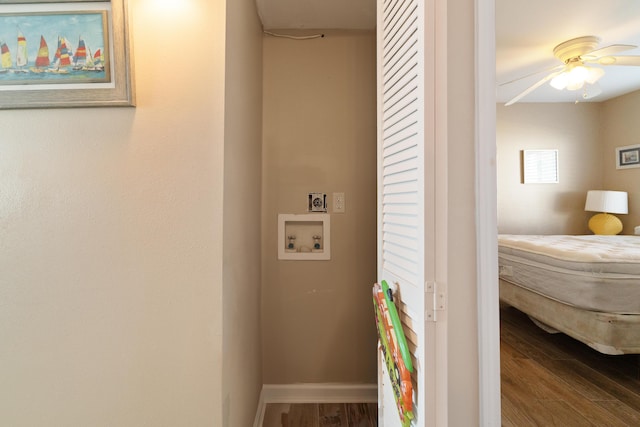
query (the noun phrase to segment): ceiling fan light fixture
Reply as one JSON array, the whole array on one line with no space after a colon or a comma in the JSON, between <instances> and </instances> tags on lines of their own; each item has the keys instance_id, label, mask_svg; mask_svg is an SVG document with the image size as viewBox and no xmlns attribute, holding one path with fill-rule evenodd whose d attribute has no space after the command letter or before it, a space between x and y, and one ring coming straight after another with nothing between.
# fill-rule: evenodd
<instances>
[{"instance_id":1,"label":"ceiling fan light fixture","mask_svg":"<svg viewBox=\"0 0 640 427\"><path fill-rule=\"evenodd\" d=\"M592 84L596 83L602 76L604 76L605 72L602 68L590 67L589 66L587 76L585 80L587 83Z\"/></svg>"},{"instance_id":2,"label":"ceiling fan light fixture","mask_svg":"<svg viewBox=\"0 0 640 427\"><path fill-rule=\"evenodd\" d=\"M602 48L597 48L600 40L597 36L583 36L566 41L556 46L553 51L554 56L563 63L548 69L528 74L522 77L500 84L500 86L510 84L535 75L546 70L546 75L522 91L505 103L505 107L515 103L548 82L554 88L558 90L583 91L581 99L591 99L602 92L597 83L606 72L599 66L595 67L585 66L585 64L632 66L640 66L640 55L634 55L612 56L617 53L634 49L638 47L634 45L613 44Z\"/></svg>"},{"instance_id":3,"label":"ceiling fan light fixture","mask_svg":"<svg viewBox=\"0 0 640 427\"><path fill-rule=\"evenodd\" d=\"M578 90L582 88L585 82L588 75L588 69L582 65L577 65L570 70L567 74L568 79L566 88L569 90Z\"/></svg>"},{"instance_id":4,"label":"ceiling fan light fixture","mask_svg":"<svg viewBox=\"0 0 640 427\"><path fill-rule=\"evenodd\" d=\"M570 81L567 85L566 89L570 91L575 91L581 89L584 85L585 81L583 80L577 80L573 81Z\"/></svg>"},{"instance_id":5,"label":"ceiling fan light fixture","mask_svg":"<svg viewBox=\"0 0 640 427\"><path fill-rule=\"evenodd\" d=\"M571 67L570 69L556 76L551 80L550 85L556 89L561 90L566 89L572 91L582 89L585 83L593 84L599 80L604 75L604 71L601 68L589 67L579 64Z\"/></svg>"},{"instance_id":6,"label":"ceiling fan light fixture","mask_svg":"<svg viewBox=\"0 0 640 427\"><path fill-rule=\"evenodd\" d=\"M556 76L550 81L550 85L554 88L558 90L562 90L567 87L568 81L568 73L564 72Z\"/></svg>"}]
</instances>

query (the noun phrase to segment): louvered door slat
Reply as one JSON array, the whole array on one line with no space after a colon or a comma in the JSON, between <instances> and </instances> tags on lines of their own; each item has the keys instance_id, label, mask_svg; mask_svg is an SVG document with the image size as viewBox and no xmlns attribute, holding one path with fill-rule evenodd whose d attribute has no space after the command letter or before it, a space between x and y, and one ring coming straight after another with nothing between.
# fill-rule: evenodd
<instances>
[{"instance_id":1,"label":"louvered door slat","mask_svg":"<svg viewBox=\"0 0 640 427\"><path fill-rule=\"evenodd\" d=\"M418 238L415 234L415 226L413 226L403 219L400 224L400 221L394 222L394 219L387 216L383 230L385 234L401 236L406 237L410 237L416 239Z\"/></svg>"},{"instance_id":2,"label":"louvered door slat","mask_svg":"<svg viewBox=\"0 0 640 427\"><path fill-rule=\"evenodd\" d=\"M395 183L385 186L385 192L388 194L396 194L417 193L419 190L418 184L414 181L400 181Z\"/></svg>"},{"instance_id":3,"label":"louvered door slat","mask_svg":"<svg viewBox=\"0 0 640 427\"><path fill-rule=\"evenodd\" d=\"M409 167L413 169L403 170L403 164L393 164L385 167L384 171L386 177L396 176L402 174L405 172L416 174L418 168L417 159L409 159L404 166ZM386 183L383 184L386 186Z\"/></svg>"},{"instance_id":4,"label":"louvered door slat","mask_svg":"<svg viewBox=\"0 0 640 427\"><path fill-rule=\"evenodd\" d=\"M412 217L402 216L386 213L388 214L383 214L382 220L384 221L383 232L394 227L407 226L411 229L410 233L415 236L415 229L418 225L417 226L418 217L416 216Z\"/></svg>"},{"instance_id":5,"label":"louvered door slat","mask_svg":"<svg viewBox=\"0 0 640 427\"><path fill-rule=\"evenodd\" d=\"M412 109L407 109L400 111L392 118L385 120L384 134L386 138L388 134L389 135L394 135L403 130L416 126L418 124L417 111L417 107Z\"/></svg>"},{"instance_id":6,"label":"louvered door slat","mask_svg":"<svg viewBox=\"0 0 640 427\"><path fill-rule=\"evenodd\" d=\"M400 164L404 164L415 163L417 156L414 150L403 150L389 156L385 156L385 161L389 162L392 165L396 166L396 167Z\"/></svg>"},{"instance_id":7,"label":"louvered door slat","mask_svg":"<svg viewBox=\"0 0 640 427\"><path fill-rule=\"evenodd\" d=\"M403 112L409 111L413 111L417 110L417 96L415 88L412 90L408 90L394 98L389 100L388 104L388 108L383 112L383 120L385 121L394 119L398 116L402 115Z\"/></svg>"},{"instance_id":8,"label":"louvered door slat","mask_svg":"<svg viewBox=\"0 0 640 427\"><path fill-rule=\"evenodd\" d=\"M393 174L389 174L385 176L385 187L382 191L389 192L393 192L394 186L399 184L406 183L416 182L416 170L403 170Z\"/></svg>"},{"instance_id":9,"label":"louvered door slat","mask_svg":"<svg viewBox=\"0 0 640 427\"><path fill-rule=\"evenodd\" d=\"M396 144L401 143L408 142L408 145L413 145L418 134L420 130L415 127L407 127L403 129L400 129L396 132L387 134L387 143L384 147L390 147ZM417 121L413 124L416 125Z\"/></svg>"}]
</instances>

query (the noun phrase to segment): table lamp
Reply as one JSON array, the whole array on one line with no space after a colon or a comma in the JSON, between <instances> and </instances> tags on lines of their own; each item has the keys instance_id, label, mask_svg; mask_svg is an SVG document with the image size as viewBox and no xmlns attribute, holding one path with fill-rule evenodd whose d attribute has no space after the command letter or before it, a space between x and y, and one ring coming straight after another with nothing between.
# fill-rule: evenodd
<instances>
[{"instance_id":1,"label":"table lamp","mask_svg":"<svg viewBox=\"0 0 640 427\"><path fill-rule=\"evenodd\" d=\"M628 214L628 201L627 192L620 191L598 190L588 190L585 206L585 211L601 212L591 217L587 226L594 234L603 235L614 235L618 234L622 231L623 227L621 220L612 214Z\"/></svg>"}]
</instances>

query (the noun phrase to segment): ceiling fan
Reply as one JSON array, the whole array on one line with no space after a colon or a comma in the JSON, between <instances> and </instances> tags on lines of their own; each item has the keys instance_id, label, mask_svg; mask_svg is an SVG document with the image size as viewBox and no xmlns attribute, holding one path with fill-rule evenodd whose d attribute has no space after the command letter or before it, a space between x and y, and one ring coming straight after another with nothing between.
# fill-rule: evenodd
<instances>
[{"instance_id":1,"label":"ceiling fan","mask_svg":"<svg viewBox=\"0 0 640 427\"><path fill-rule=\"evenodd\" d=\"M630 45L616 44L596 49L600 40L597 36L583 36L566 41L558 45L553 50L553 55L563 63L545 71L550 72L546 76L507 102L505 107L513 104L550 80L550 85L559 90L578 90L583 88L585 84L594 85L604 74L604 69L586 64L597 64L605 66L613 65L640 66L640 56L612 56L617 53L636 48L638 46ZM600 90L596 89L582 95L585 100L600 94ZM501 84L506 85L537 74L543 71L539 71Z\"/></svg>"}]
</instances>

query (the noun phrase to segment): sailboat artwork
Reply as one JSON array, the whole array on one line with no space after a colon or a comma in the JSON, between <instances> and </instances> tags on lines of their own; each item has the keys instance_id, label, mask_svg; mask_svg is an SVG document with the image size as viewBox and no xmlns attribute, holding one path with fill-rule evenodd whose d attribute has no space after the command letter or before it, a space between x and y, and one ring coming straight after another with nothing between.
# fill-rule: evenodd
<instances>
[{"instance_id":1,"label":"sailboat artwork","mask_svg":"<svg viewBox=\"0 0 640 427\"><path fill-rule=\"evenodd\" d=\"M49 52L48 46L44 38L45 37L41 35L40 41L40 45L35 62L34 67L30 68L32 72L37 73L45 72L47 68L50 65Z\"/></svg>"},{"instance_id":2,"label":"sailboat artwork","mask_svg":"<svg viewBox=\"0 0 640 427\"><path fill-rule=\"evenodd\" d=\"M11 53L7 45L4 41L0 41L0 63L1 67L0 69L0 73L7 73L11 69L13 64L12 60Z\"/></svg>"},{"instance_id":3,"label":"sailboat artwork","mask_svg":"<svg viewBox=\"0 0 640 427\"><path fill-rule=\"evenodd\" d=\"M25 37L23 33L18 30L17 41L16 67L14 72L25 73L28 71L23 68L27 65L27 42Z\"/></svg>"},{"instance_id":4,"label":"sailboat artwork","mask_svg":"<svg viewBox=\"0 0 640 427\"><path fill-rule=\"evenodd\" d=\"M0 42L0 50L2 70L3 73L11 72L16 73L26 73L29 71L24 68L27 64L27 45L25 36L18 29L17 42L16 59L14 64L8 45L5 41Z\"/></svg>"},{"instance_id":5,"label":"sailboat artwork","mask_svg":"<svg viewBox=\"0 0 640 427\"><path fill-rule=\"evenodd\" d=\"M51 83L109 83L110 79L108 48L107 16L105 11L91 12L66 13L41 12L22 15L0 13L0 85L21 85ZM66 35L73 34L78 44L72 45ZM92 47L96 53L91 53ZM53 42L51 49L48 45Z\"/></svg>"},{"instance_id":6,"label":"sailboat artwork","mask_svg":"<svg viewBox=\"0 0 640 427\"><path fill-rule=\"evenodd\" d=\"M71 65L71 57L72 55L68 47L66 40L62 37L58 37L57 48L54 57L54 63L53 67L49 69L50 72L61 73L68 73L68 69Z\"/></svg>"},{"instance_id":7,"label":"sailboat artwork","mask_svg":"<svg viewBox=\"0 0 640 427\"><path fill-rule=\"evenodd\" d=\"M98 49L94 54L92 58L92 68L97 71L105 70L104 69L104 58L100 49Z\"/></svg>"}]
</instances>

